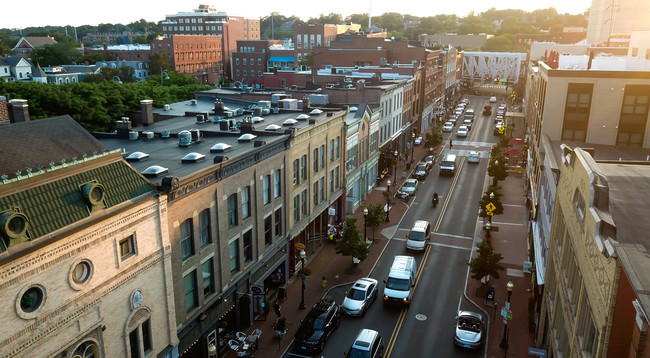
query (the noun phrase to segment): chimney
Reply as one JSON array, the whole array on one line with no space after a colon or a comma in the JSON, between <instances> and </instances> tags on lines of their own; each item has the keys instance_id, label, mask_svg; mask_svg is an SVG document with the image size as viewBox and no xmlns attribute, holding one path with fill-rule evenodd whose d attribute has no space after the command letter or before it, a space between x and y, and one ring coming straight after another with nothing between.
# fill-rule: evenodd
<instances>
[{"instance_id":1,"label":"chimney","mask_svg":"<svg viewBox=\"0 0 650 358\"><path fill-rule=\"evenodd\" d=\"M0 96L0 123L9 123L9 116L8 105L7 100L5 96Z\"/></svg>"},{"instance_id":2,"label":"chimney","mask_svg":"<svg viewBox=\"0 0 650 358\"><path fill-rule=\"evenodd\" d=\"M128 138L130 130L131 130L132 126L131 127L131 122L128 117L122 117L121 120L116 121L117 132L117 136L120 138Z\"/></svg>"},{"instance_id":3,"label":"chimney","mask_svg":"<svg viewBox=\"0 0 650 358\"><path fill-rule=\"evenodd\" d=\"M302 99L303 106L303 110L307 112L309 112L310 103L310 99L306 96L305 95Z\"/></svg>"},{"instance_id":4,"label":"chimney","mask_svg":"<svg viewBox=\"0 0 650 358\"><path fill-rule=\"evenodd\" d=\"M152 106L153 100L142 100L140 101L141 105L141 118L142 122L140 123L144 126L154 125L153 111Z\"/></svg>"},{"instance_id":5,"label":"chimney","mask_svg":"<svg viewBox=\"0 0 650 358\"><path fill-rule=\"evenodd\" d=\"M27 100L19 99L9 100L9 105L11 106L11 110L9 114L10 116L10 122L13 123L26 122L30 120L29 116Z\"/></svg>"}]
</instances>

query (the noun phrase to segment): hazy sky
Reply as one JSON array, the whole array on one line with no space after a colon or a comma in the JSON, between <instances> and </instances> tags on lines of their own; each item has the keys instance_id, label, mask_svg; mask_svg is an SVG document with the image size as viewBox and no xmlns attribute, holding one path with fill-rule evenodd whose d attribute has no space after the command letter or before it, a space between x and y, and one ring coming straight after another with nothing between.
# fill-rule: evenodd
<instances>
[{"instance_id":1,"label":"hazy sky","mask_svg":"<svg viewBox=\"0 0 650 358\"><path fill-rule=\"evenodd\" d=\"M355 1L351 0L305 1L289 1L282 4L278 1L246 0L213 2L200 0L196 2L173 0L119 0L105 1L35 0L19 1L3 1L0 17L0 28L22 28L34 26L54 25L58 26L71 25L97 25L101 23L116 23L127 24L143 18L148 21L157 22L164 19L165 15L191 11L200 4L214 5L218 11L223 11L231 15L255 18L267 16L274 11L286 16L295 15L304 20L324 14L335 13L341 14L344 18L351 14L368 13L369 7L373 16L391 12L414 15L420 17L442 14L456 14L462 17L472 11L479 13L493 7L497 9L520 9L528 11L553 7L560 13L580 14L587 10L592 0L547 0L542 2L526 0L479 0L447 1L407 0L396 1L392 0Z\"/></svg>"}]
</instances>

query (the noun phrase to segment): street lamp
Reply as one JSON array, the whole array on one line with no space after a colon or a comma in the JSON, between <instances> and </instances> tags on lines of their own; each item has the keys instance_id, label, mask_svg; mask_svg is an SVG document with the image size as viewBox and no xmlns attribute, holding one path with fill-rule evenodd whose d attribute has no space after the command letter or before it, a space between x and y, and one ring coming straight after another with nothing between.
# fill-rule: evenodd
<instances>
[{"instance_id":1,"label":"street lamp","mask_svg":"<svg viewBox=\"0 0 650 358\"><path fill-rule=\"evenodd\" d=\"M299 254L301 263L301 272L300 274L302 282L302 287L301 302L299 306L299 309L306 309L305 298L305 274L304 269L306 254L304 250L305 249L301 249Z\"/></svg>"},{"instance_id":2,"label":"street lamp","mask_svg":"<svg viewBox=\"0 0 650 358\"><path fill-rule=\"evenodd\" d=\"M412 133L411 150L411 163L413 163L414 155L415 139L416 135L413 131Z\"/></svg>"},{"instance_id":3,"label":"street lamp","mask_svg":"<svg viewBox=\"0 0 650 358\"><path fill-rule=\"evenodd\" d=\"M210 343L208 346L208 356L211 357L216 357L217 353L217 349L215 344L214 343Z\"/></svg>"},{"instance_id":4,"label":"street lamp","mask_svg":"<svg viewBox=\"0 0 650 358\"><path fill-rule=\"evenodd\" d=\"M393 152L394 156L394 169L393 173L395 182L396 182L397 176L396 168L398 159L398 150L396 150Z\"/></svg>"},{"instance_id":5,"label":"street lamp","mask_svg":"<svg viewBox=\"0 0 650 358\"><path fill-rule=\"evenodd\" d=\"M500 343L500 347L503 348L508 349L507 328L508 328L507 317L504 325L504 329L502 341ZM507 291L507 297L508 309L510 309L510 300L512 292L514 288L514 284L512 281L508 281L506 285Z\"/></svg>"},{"instance_id":6,"label":"street lamp","mask_svg":"<svg viewBox=\"0 0 650 358\"><path fill-rule=\"evenodd\" d=\"M490 240L489 239L491 238L490 233L491 227L491 223L488 218L488 220L484 226L486 233L486 239Z\"/></svg>"},{"instance_id":7,"label":"street lamp","mask_svg":"<svg viewBox=\"0 0 650 358\"><path fill-rule=\"evenodd\" d=\"M161 71L160 76L161 79L160 80L161 86L163 86L163 78L163 74L165 74L165 78L164 78L165 80L169 80L170 78L167 72L165 71Z\"/></svg>"},{"instance_id":8,"label":"street lamp","mask_svg":"<svg viewBox=\"0 0 650 358\"><path fill-rule=\"evenodd\" d=\"M368 208L366 207L365 206L363 210L364 222L364 237L366 242L368 242L367 235L367 224Z\"/></svg>"},{"instance_id":9,"label":"street lamp","mask_svg":"<svg viewBox=\"0 0 650 358\"><path fill-rule=\"evenodd\" d=\"M391 190L390 192L391 181L389 180L387 180L387 189L388 195L386 195L386 222L390 222L389 216L390 208L390 204Z\"/></svg>"},{"instance_id":10,"label":"street lamp","mask_svg":"<svg viewBox=\"0 0 650 358\"><path fill-rule=\"evenodd\" d=\"M120 78L121 77L115 76L113 76L112 81L117 82L115 83L121 84L123 83Z\"/></svg>"}]
</instances>

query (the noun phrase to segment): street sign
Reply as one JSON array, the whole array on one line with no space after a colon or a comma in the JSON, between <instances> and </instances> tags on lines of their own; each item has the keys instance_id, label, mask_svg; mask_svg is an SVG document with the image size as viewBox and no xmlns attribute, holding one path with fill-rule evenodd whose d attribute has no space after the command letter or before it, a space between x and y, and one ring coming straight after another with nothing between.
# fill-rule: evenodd
<instances>
[{"instance_id":1,"label":"street sign","mask_svg":"<svg viewBox=\"0 0 650 358\"><path fill-rule=\"evenodd\" d=\"M496 206L492 203L491 202L489 203L485 206L488 212L489 210L490 212L495 210L496 208Z\"/></svg>"},{"instance_id":2,"label":"street sign","mask_svg":"<svg viewBox=\"0 0 650 358\"><path fill-rule=\"evenodd\" d=\"M505 304L505 308L506 310L510 310L510 302L507 302L506 300Z\"/></svg>"},{"instance_id":3,"label":"street sign","mask_svg":"<svg viewBox=\"0 0 650 358\"><path fill-rule=\"evenodd\" d=\"M494 215L493 211L486 211L486 214L489 216L493 216Z\"/></svg>"},{"instance_id":4,"label":"street sign","mask_svg":"<svg viewBox=\"0 0 650 358\"><path fill-rule=\"evenodd\" d=\"M508 320L512 319L512 312L508 309L503 308L501 311L501 316Z\"/></svg>"},{"instance_id":5,"label":"street sign","mask_svg":"<svg viewBox=\"0 0 650 358\"><path fill-rule=\"evenodd\" d=\"M505 130L504 126L501 126L497 129L499 129L499 133L502 134L503 134L504 130Z\"/></svg>"}]
</instances>

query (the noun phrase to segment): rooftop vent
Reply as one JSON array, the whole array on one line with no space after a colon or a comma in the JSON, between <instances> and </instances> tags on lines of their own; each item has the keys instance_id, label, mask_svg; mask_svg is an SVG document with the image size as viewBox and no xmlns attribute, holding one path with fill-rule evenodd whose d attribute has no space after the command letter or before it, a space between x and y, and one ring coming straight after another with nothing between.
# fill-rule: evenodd
<instances>
[{"instance_id":1,"label":"rooftop vent","mask_svg":"<svg viewBox=\"0 0 650 358\"><path fill-rule=\"evenodd\" d=\"M276 124L271 124L264 129L267 131L276 131L280 129L282 127Z\"/></svg>"},{"instance_id":2,"label":"rooftop vent","mask_svg":"<svg viewBox=\"0 0 650 358\"><path fill-rule=\"evenodd\" d=\"M154 132L150 131L145 131L141 133L145 136L145 138L150 140L153 139L154 139Z\"/></svg>"},{"instance_id":3,"label":"rooftop vent","mask_svg":"<svg viewBox=\"0 0 650 358\"><path fill-rule=\"evenodd\" d=\"M231 149L231 146L225 143L217 143L210 148L210 152L213 153L220 152L224 152Z\"/></svg>"},{"instance_id":4,"label":"rooftop vent","mask_svg":"<svg viewBox=\"0 0 650 358\"><path fill-rule=\"evenodd\" d=\"M297 122L297 120L293 119L288 119L283 122L283 126L291 126L296 124Z\"/></svg>"},{"instance_id":5,"label":"rooftop vent","mask_svg":"<svg viewBox=\"0 0 650 358\"><path fill-rule=\"evenodd\" d=\"M266 141L260 140L256 140L254 143L254 147L260 147L266 145Z\"/></svg>"},{"instance_id":6,"label":"rooftop vent","mask_svg":"<svg viewBox=\"0 0 650 358\"><path fill-rule=\"evenodd\" d=\"M310 114L311 115L318 115L322 113L323 113L323 111L319 109L315 109L311 111Z\"/></svg>"},{"instance_id":7,"label":"rooftop vent","mask_svg":"<svg viewBox=\"0 0 650 358\"><path fill-rule=\"evenodd\" d=\"M196 106L197 105L197 101L196 99L192 99L191 101L190 99L190 105Z\"/></svg>"},{"instance_id":8,"label":"rooftop vent","mask_svg":"<svg viewBox=\"0 0 650 358\"><path fill-rule=\"evenodd\" d=\"M351 106L349 109L350 112L356 112L358 109L359 108L355 106Z\"/></svg>"},{"instance_id":9,"label":"rooftop vent","mask_svg":"<svg viewBox=\"0 0 650 358\"><path fill-rule=\"evenodd\" d=\"M194 163L199 162L203 160L205 160L205 155L195 152L191 152L182 157L181 161L183 162L181 163Z\"/></svg>"},{"instance_id":10,"label":"rooftop vent","mask_svg":"<svg viewBox=\"0 0 650 358\"><path fill-rule=\"evenodd\" d=\"M258 137L256 135L249 133L247 133L242 135L238 138L238 142L249 142L253 140Z\"/></svg>"},{"instance_id":11,"label":"rooftop vent","mask_svg":"<svg viewBox=\"0 0 650 358\"><path fill-rule=\"evenodd\" d=\"M297 119L300 120L306 120L310 118L310 116L306 114L301 114L297 116Z\"/></svg>"},{"instance_id":12,"label":"rooftop vent","mask_svg":"<svg viewBox=\"0 0 650 358\"><path fill-rule=\"evenodd\" d=\"M264 118L257 116L251 118L252 123L258 123L264 121Z\"/></svg>"},{"instance_id":13,"label":"rooftop vent","mask_svg":"<svg viewBox=\"0 0 650 358\"><path fill-rule=\"evenodd\" d=\"M229 158L226 156L218 155L214 157L213 162L214 163L220 163L228 160Z\"/></svg>"},{"instance_id":14,"label":"rooftop vent","mask_svg":"<svg viewBox=\"0 0 650 358\"><path fill-rule=\"evenodd\" d=\"M126 159L128 161L137 161L144 160L149 158L149 154L138 151L136 151L127 156Z\"/></svg>"},{"instance_id":15,"label":"rooftop vent","mask_svg":"<svg viewBox=\"0 0 650 358\"><path fill-rule=\"evenodd\" d=\"M150 177L148 178L154 177L158 177L164 175L168 173L168 168L156 165L154 165L145 169L142 173L145 177Z\"/></svg>"},{"instance_id":16,"label":"rooftop vent","mask_svg":"<svg viewBox=\"0 0 650 358\"><path fill-rule=\"evenodd\" d=\"M317 120L316 122L316 119L310 119L309 122L310 125L316 124Z\"/></svg>"}]
</instances>

